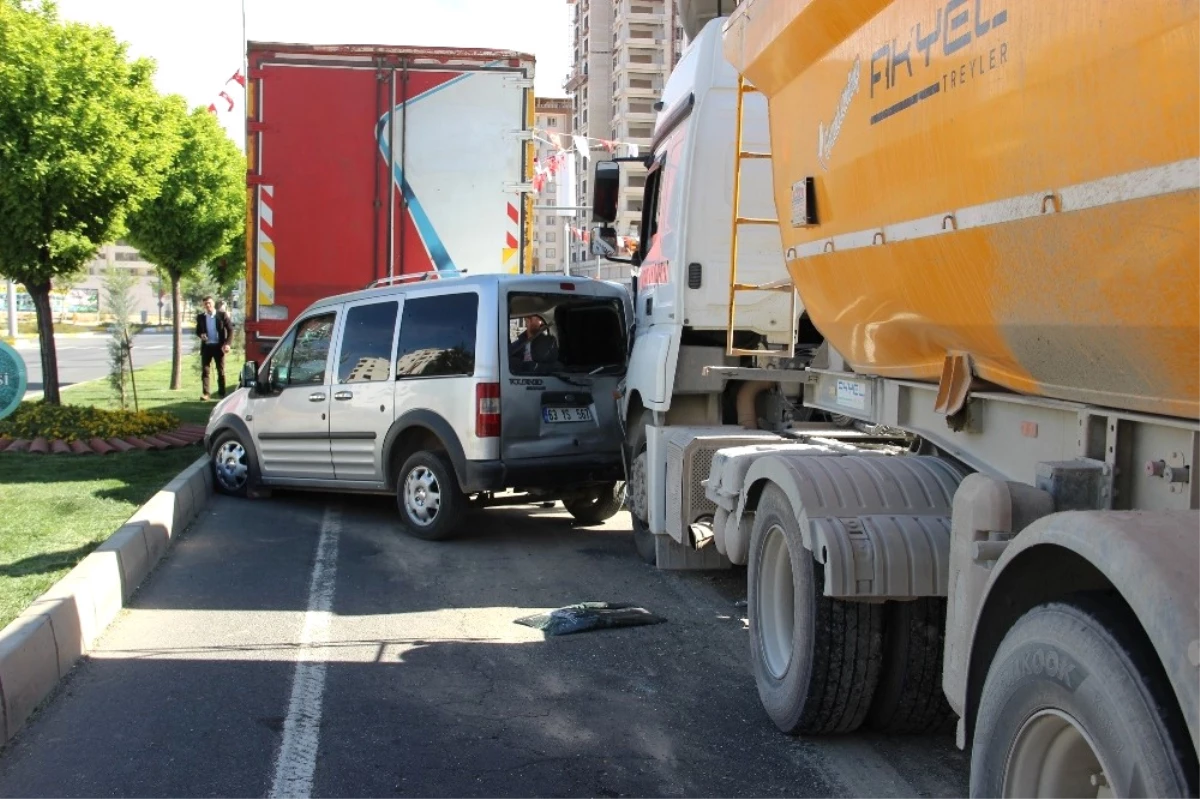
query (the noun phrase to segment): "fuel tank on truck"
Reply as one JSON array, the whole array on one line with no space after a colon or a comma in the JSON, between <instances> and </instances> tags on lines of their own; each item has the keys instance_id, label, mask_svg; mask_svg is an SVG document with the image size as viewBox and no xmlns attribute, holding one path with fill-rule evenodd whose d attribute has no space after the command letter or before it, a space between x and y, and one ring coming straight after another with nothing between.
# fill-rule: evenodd
<instances>
[{"instance_id":1,"label":"fuel tank on truck","mask_svg":"<svg viewBox=\"0 0 1200 799\"><path fill-rule=\"evenodd\" d=\"M859 373L937 381L948 354L970 354L976 377L1018 392L1128 410L1196 419L1200 392L1200 160L1200 2L1196 0L750 0L740 5L725 27L725 56L768 98L776 201L788 270L814 324Z\"/></svg>"}]
</instances>

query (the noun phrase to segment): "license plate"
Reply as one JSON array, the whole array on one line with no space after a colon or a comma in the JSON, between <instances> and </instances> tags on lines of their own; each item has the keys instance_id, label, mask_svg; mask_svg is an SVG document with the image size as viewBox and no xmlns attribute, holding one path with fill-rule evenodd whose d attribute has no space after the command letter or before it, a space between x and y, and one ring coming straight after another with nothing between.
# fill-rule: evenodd
<instances>
[{"instance_id":1,"label":"license plate","mask_svg":"<svg viewBox=\"0 0 1200 799\"><path fill-rule=\"evenodd\" d=\"M585 422L592 421L592 413L589 407L572 407L568 408L558 407L543 407L543 418L545 422L553 423L574 422Z\"/></svg>"}]
</instances>

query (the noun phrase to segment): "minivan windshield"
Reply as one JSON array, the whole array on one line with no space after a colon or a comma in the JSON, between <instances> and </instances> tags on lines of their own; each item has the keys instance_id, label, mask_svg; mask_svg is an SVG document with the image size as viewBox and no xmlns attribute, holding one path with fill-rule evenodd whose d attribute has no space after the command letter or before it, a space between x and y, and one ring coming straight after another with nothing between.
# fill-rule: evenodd
<instances>
[{"instance_id":1,"label":"minivan windshield","mask_svg":"<svg viewBox=\"0 0 1200 799\"><path fill-rule=\"evenodd\" d=\"M618 299L566 295L558 293L512 292L508 298L509 336L509 365L511 374L618 374L624 371L627 347L622 305Z\"/></svg>"}]
</instances>

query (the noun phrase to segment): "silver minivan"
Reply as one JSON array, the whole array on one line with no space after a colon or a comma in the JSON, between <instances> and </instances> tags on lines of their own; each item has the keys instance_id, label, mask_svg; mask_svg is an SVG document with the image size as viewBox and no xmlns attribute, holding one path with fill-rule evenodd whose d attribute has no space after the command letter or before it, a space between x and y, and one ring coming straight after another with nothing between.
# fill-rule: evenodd
<instances>
[{"instance_id":1,"label":"silver minivan","mask_svg":"<svg viewBox=\"0 0 1200 799\"><path fill-rule=\"evenodd\" d=\"M404 280L318 301L297 317L263 364L246 363L240 388L213 408L204 438L219 492L243 497L259 486L396 494L402 526L415 537L434 540L451 536L467 507L561 501L578 521L594 525L616 514L623 502L622 432L614 396L626 368L631 310L628 292L621 285L574 277L496 274L431 280Z\"/></svg>"}]
</instances>

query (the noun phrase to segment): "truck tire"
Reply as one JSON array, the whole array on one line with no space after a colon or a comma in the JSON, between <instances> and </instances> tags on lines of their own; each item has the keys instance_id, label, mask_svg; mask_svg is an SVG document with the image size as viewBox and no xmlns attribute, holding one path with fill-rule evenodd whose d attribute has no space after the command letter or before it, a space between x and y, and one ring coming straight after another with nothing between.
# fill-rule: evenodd
<instances>
[{"instance_id":1,"label":"truck tire","mask_svg":"<svg viewBox=\"0 0 1200 799\"><path fill-rule=\"evenodd\" d=\"M1132 612L1122 602L1094 594L1079 594L1062 601L1038 605L1019 619L1007 633L990 664L977 711L971 761L970 796L1093 796L1108 791L1117 796L1196 796L1197 759L1167 676Z\"/></svg>"},{"instance_id":2,"label":"truck tire","mask_svg":"<svg viewBox=\"0 0 1200 799\"><path fill-rule=\"evenodd\" d=\"M402 527L406 533L416 538L432 541L446 540L456 534L459 521L466 507L466 499L460 489L452 467L443 452L419 451L409 457L399 471L396 488L397 503Z\"/></svg>"},{"instance_id":3,"label":"truck tire","mask_svg":"<svg viewBox=\"0 0 1200 799\"><path fill-rule=\"evenodd\" d=\"M645 516L647 505L647 499L645 495L647 466L645 424L643 413L639 413L631 420L626 439L626 454L630 475L630 479L626 486L627 504L630 512L634 546L640 558L649 565L656 565L656 543ZM635 496L632 491L641 491L641 496Z\"/></svg>"},{"instance_id":4,"label":"truck tire","mask_svg":"<svg viewBox=\"0 0 1200 799\"><path fill-rule=\"evenodd\" d=\"M883 663L878 686L868 715L867 724L873 730L893 734L914 734L947 733L953 731L957 719L945 697L942 686L942 670L947 600L940 597L925 597L909 601L889 601L884 607Z\"/></svg>"},{"instance_id":5,"label":"truck tire","mask_svg":"<svg viewBox=\"0 0 1200 799\"><path fill-rule=\"evenodd\" d=\"M786 495L776 485L766 487L756 510L749 555L748 594L751 658L761 703L778 728L789 734L820 734L852 732L862 724L867 715L879 676L882 645L882 606L834 599L823 596L823 572L803 545L797 518Z\"/></svg>"},{"instance_id":6,"label":"truck tire","mask_svg":"<svg viewBox=\"0 0 1200 799\"><path fill-rule=\"evenodd\" d=\"M572 498L563 502L565 509L580 523L588 526L601 524L619 512L624 504L625 486L623 482L615 482L601 486L589 495Z\"/></svg>"}]
</instances>

